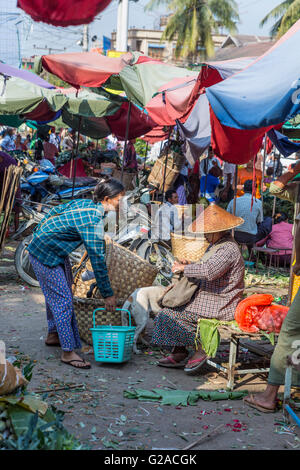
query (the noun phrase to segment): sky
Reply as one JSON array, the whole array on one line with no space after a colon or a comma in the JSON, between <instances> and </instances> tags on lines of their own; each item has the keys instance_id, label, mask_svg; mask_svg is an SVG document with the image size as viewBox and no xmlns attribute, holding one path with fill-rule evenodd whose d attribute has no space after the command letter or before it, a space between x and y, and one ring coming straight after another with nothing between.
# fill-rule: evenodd
<instances>
[{"instance_id":1,"label":"sky","mask_svg":"<svg viewBox=\"0 0 300 470\"><path fill-rule=\"evenodd\" d=\"M16 6L16 0L0 0L0 59L12 65L18 65L19 49L22 57L29 57L33 55L40 55L49 53L48 48L52 48L52 53L64 52L64 48L69 51L81 51L81 47L76 44L82 37L82 27L58 28L42 23L35 23ZM281 2L281 0L236 0L239 6L241 22L238 26L239 33L243 34L268 35L271 24L263 28L258 27L261 19L273 8ZM152 11L145 12L144 8L149 0L139 0L139 2L130 2L129 19L129 27L136 27L150 29L159 28L159 16L167 12L163 6ZM112 0L111 4L99 15L90 26L90 37L96 34L99 40L104 35L110 37L112 31L116 29L118 0Z\"/></svg>"}]
</instances>

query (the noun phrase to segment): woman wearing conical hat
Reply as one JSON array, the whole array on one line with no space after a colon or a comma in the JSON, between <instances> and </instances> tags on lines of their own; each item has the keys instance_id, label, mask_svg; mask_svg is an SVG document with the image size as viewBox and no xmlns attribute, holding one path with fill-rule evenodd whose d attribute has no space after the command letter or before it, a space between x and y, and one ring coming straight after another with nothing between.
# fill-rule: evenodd
<instances>
[{"instance_id":1,"label":"woman wearing conical hat","mask_svg":"<svg viewBox=\"0 0 300 470\"><path fill-rule=\"evenodd\" d=\"M215 319L226 321L234 320L235 311L238 304L243 299L244 283L244 262L239 247L232 237L230 230L242 224L244 220L230 214L215 204L210 204L189 227L189 231L195 234L202 233L210 244L203 258L198 262L194 264L181 263L175 262L172 269L173 273L182 272L187 279L200 283L190 301L181 307L171 308L165 308L155 317L155 327L153 333L152 343L173 351L170 355L160 360L158 365L173 368L183 368L187 374L195 374L208 359L201 346L188 361L189 353L188 348L195 348L195 338L198 320L202 318Z\"/></svg>"}]
</instances>

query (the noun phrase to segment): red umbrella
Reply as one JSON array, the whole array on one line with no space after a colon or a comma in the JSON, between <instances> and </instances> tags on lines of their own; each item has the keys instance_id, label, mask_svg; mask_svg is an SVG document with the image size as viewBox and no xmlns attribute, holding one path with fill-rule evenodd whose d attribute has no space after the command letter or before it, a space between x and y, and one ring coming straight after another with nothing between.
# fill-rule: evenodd
<instances>
[{"instance_id":1,"label":"red umbrella","mask_svg":"<svg viewBox=\"0 0 300 470\"><path fill-rule=\"evenodd\" d=\"M41 70L43 68L76 88L85 87L101 87L111 76L119 74L125 66L140 64L147 62L159 63L159 62L140 54L127 53L117 58L113 57L109 57L102 55L97 52L83 52L81 53L69 53L45 55L41 56L39 64L37 68Z\"/></svg>"},{"instance_id":2,"label":"red umbrella","mask_svg":"<svg viewBox=\"0 0 300 470\"><path fill-rule=\"evenodd\" d=\"M65 27L75 25L87 24L93 21L94 17L108 6L111 0L30 0L18 0L17 6L29 14L34 21L41 21L56 26L61 26Z\"/></svg>"}]
</instances>

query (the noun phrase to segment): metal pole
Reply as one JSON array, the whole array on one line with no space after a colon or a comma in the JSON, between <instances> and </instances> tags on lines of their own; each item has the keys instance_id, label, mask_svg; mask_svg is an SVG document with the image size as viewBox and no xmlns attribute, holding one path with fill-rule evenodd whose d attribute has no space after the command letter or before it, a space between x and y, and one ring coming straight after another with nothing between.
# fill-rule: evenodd
<instances>
[{"instance_id":1,"label":"metal pole","mask_svg":"<svg viewBox=\"0 0 300 470\"><path fill-rule=\"evenodd\" d=\"M169 130L168 143L166 153L166 157L164 169L163 182L162 190L163 196L163 202L165 202L165 190L164 192L165 187L166 173L168 160L170 145L170 138L172 129L171 126Z\"/></svg>"},{"instance_id":2,"label":"metal pole","mask_svg":"<svg viewBox=\"0 0 300 470\"><path fill-rule=\"evenodd\" d=\"M234 193L233 210L233 215L236 215L236 208L237 192L238 174L238 165L236 165L235 168L234 185ZM232 236L234 239L234 229L232 229Z\"/></svg>"},{"instance_id":3,"label":"metal pole","mask_svg":"<svg viewBox=\"0 0 300 470\"><path fill-rule=\"evenodd\" d=\"M144 159L145 157L144 164L144 171L146 167L146 162L148 151L148 142L146 142L146 146L145 155Z\"/></svg>"},{"instance_id":4,"label":"metal pole","mask_svg":"<svg viewBox=\"0 0 300 470\"><path fill-rule=\"evenodd\" d=\"M120 50L124 52L127 52L128 48L128 24L129 4L129 0L122 0L122 15L121 22L122 22L120 38Z\"/></svg>"},{"instance_id":5,"label":"metal pole","mask_svg":"<svg viewBox=\"0 0 300 470\"><path fill-rule=\"evenodd\" d=\"M298 221L294 220L294 225L293 229L294 237L293 247L291 259L290 274L290 279L288 297L288 306L292 305L291 304L294 277L293 270L293 262L295 258L296 252L295 241L296 241L295 237L298 225ZM297 186L297 201L295 207L295 213L296 217L299 213L300 209L300 184L296 182Z\"/></svg>"},{"instance_id":6,"label":"metal pole","mask_svg":"<svg viewBox=\"0 0 300 470\"><path fill-rule=\"evenodd\" d=\"M204 194L204 198L206 198L206 190L207 186L208 170L208 157L204 160L205 172L205 181Z\"/></svg>"},{"instance_id":7,"label":"metal pole","mask_svg":"<svg viewBox=\"0 0 300 470\"><path fill-rule=\"evenodd\" d=\"M77 139L76 148L76 152L74 166L73 182L72 191L72 201L74 198L74 193L76 177L77 163L78 154L79 146L79 142L81 123L81 115L79 118L78 128Z\"/></svg>"},{"instance_id":8,"label":"metal pole","mask_svg":"<svg viewBox=\"0 0 300 470\"><path fill-rule=\"evenodd\" d=\"M125 155L127 148L127 144L129 133L130 119L131 111L131 107L132 105L130 101L129 103L127 117L126 131L124 147L123 152L122 170L121 175L121 182L123 182L124 168L125 159Z\"/></svg>"},{"instance_id":9,"label":"metal pole","mask_svg":"<svg viewBox=\"0 0 300 470\"><path fill-rule=\"evenodd\" d=\"M236 215L236 208L237 192L238 175L238 165L236 165L235 174L234 192L234 199L233 210L233 214Z\"/></svg>"},{"instance_id":10,"label":"metal pole","mask_svg":"<svg viewBox=\"0 0 300 470\"><path fill-rule=\"evenodd\" d=\"M118 5L117 22L116 41L115 47L116 51L121 51L120 42L121 44L121 39L122 21L122 6L123 8L122 0L119 0Z\"/></svg>"},{"instance_id":11,"label":"metal pole","mask_svg":"<svg viewBox=\"0 0 300 470\"><path fill-rule=\"evenodd\" d=\"M263 191L264 181L265 173L266 157L267 139L267 133L265 133L264 147L263 164L263 173L261 183L261 196L262 208L264 208L264 202Z\"/></svg>"}]
</instances>

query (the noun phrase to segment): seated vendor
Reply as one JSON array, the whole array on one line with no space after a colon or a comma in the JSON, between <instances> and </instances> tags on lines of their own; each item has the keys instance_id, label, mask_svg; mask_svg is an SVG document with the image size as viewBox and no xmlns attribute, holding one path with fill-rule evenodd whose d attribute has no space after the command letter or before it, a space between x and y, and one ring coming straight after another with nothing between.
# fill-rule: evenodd
<instances>
[{"instance_id":1,"label":"seated vendor","mask_svg":"<svg viewBox=\"0 0 300 470\"><path fill-rule=\"evenodd\" d=\"M179 368L184 367L185 372L192 375L197 372L206 361L207 357L201 347L197 349L192 357L188 360L189 352L188 347L195 348L195 338L198 320L202 318L215 319L226 321L234 320L235 311L238 304L243 299L244 283L244 262L238 245L233 239L229 230L242 224L243 220L225 211L215 204L211 204L208 208L204 210L188 229L194 233L204 233L205 237L210 244L202 259L194 264L181 263L175 262L172 269L173 272L182 272L186 278L200 283L190 301L181 307L171 308L165 308L156 316L153 334L152 343L166 349L172 349L171 355L160 360L158 365L173 368Z\"/></svg>"}]
</instances>

